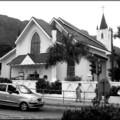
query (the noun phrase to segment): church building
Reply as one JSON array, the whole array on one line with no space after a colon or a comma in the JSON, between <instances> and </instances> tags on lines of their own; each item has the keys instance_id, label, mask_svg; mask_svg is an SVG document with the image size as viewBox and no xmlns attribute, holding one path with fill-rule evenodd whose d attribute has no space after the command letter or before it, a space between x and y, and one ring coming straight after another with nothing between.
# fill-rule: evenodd
<instances>
[{"instance_id":1,"label":"church building","mask_svg":"<svg viewBox=\"0 0 120 120\"><path fill-rule=\"evenodd\" d=\"M47 74L49 81L53 81L57 80L64 81L67 76L67 64L65 63L59 63L55 66L47 69L45 67L48 56L47 49L57 41L59 41L60 34L63 32L67 33L74 35L74 40L79 41L86 43L88 46L92 56L94 56L100 61L101 65L101 69L100 79L102 78L109 77L108 75L108 71L111 67L111 64L110 57L112 49L111 45L112 37L111 39L112 33L111 29L108 26L106 22L104 14L103 13L100 26L96 28L97 34L96 36L92 36L84 30L81 30L73 25L66 21L61 18L54 18L48 23L43 20L32 17L24 29L15 41L16 47L2 57L0 59L2 65L0 78L1 77L13 79L18 79L29 80L42 77ZM92 76L90 69L91 69L90 64L92 63L87 59L83 57L82 56L80 63L75 65L75 75L81 77L82 80L91 80L93 79L89 76ZM94 80L97 80L97 76L98 75L94 74ZM98 60L94 63L97 64Z\"/></svg>"}]
</instances>

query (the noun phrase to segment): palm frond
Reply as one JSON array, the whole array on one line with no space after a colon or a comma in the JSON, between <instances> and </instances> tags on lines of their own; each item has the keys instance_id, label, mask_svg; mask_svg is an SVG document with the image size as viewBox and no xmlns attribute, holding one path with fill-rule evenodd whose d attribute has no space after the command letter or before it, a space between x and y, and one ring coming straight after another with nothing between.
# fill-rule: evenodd
<instances>
[{"instance_id":1,"label":"palm frond","mask_svg":"<svg viewBox=\"0 0 120 120\"><path fill-rule=\"evenodd\" d=\"M71 35L66 35L68 36L63 35L61 39L61 44L60 44L57 42L53 44L53 45L48 48L47 52L49 53L49 57L47 61L47 65L45 66L49 67L55 65L60 62L65 62L70 64L79 63L80 60L82 56L86 56L88 52L88 47L84 44L80 42L77 41L76 43L73 38L75 38Z\"/></svg>"}]
</instances>

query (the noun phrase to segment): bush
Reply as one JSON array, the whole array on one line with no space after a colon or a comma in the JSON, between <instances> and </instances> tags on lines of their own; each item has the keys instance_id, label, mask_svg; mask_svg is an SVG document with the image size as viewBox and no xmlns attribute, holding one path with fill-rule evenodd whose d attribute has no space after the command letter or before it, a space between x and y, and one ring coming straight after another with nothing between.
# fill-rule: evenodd
<instances>
[{"instance_id":1,"label":"bush","mask_svg":"<svg viewBox=\"0 0 120 120\"><path fill-rule=\"evenodd\" d=\"M110 96L119 96L118 93L119 89L120 91L120 86L112 86L110 92Z\"/></svg>"},{"instance_id":2,"label":"bush","mask_svg":"<svg viewBox=\"0 0 120 120\"><path fill-rule=\"evenodd\" d=\"M119 115L120 111L120 108L116 108L112 106L107 106L109 107L82 107L81 110L68 110L64 112L61 120L120 120L120 113Z\"/></svg>"},{"instance_id":3,"label":"bush","mask_svg":"<svg viewBox=\"0 0 120 120\"><path fill-rule=\"evenodd\" d=\"M62 87L60 82L58 80L56 81L52 83L51 82L51 87L52 93L62 94L61 93Z\"/></svg>"},{"instance_id":4,"label":"bush","mask_svg":"<svg viewBox=\"0 0 120 120\"><path fill-rule=\"evenodd\" d=\"M64 80L69 81L81 81L81 77L77 76L72 76L74 77L68 77Z\"/></svg>"},{"instance_id":5,"label":"bush","mask_svg":"<svg viewBox=\"0 0 120 120\"><path fill-rule=\"evenodd\" d=\"M61 82L58 81L58 80L54 82L51 82L51 83L47 81L46 81L43 79L39 79L36 83L36 91L39 93L45 93L54 94L52 93L57 94L61 94L62 92Z\"/></svg>"},{"instance_id":6,"label":"bush","mask_svg":"<svg viewBox=\"0 0 120 120\"><path fill-rule=\"evenodd\" d=\"M49 88L49 83L43 79L41 78L42 79L38 79L38 81L36 83L36 91L39 93L44 93L45 92L46 94ZM44 91L42 90L45 89Z\"/></svg>"},{"instance_id":7,"label":"bush","mask_svg":"<svg viewBox=\"0 0 120 120\"><path fill-rule=\"evenodd\" d=\"M11 80L7 78L0 78L0 83L12 83L12 80Z\"/></svg>"}]
</instances>

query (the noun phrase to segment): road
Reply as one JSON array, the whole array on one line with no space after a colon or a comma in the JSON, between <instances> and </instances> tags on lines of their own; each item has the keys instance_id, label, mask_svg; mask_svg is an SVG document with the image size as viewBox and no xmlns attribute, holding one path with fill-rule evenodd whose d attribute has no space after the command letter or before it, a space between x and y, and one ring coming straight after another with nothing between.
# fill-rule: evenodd
<instances>
[{"instance_id":1,"label":"road","mask_svg":"<svg viewBox=\"0 0 120 120\"><path fill-rule=\"evenodd\" d=\"M50 120L48 119L55 120L60 120L64 111L64 108L57 108L49 106L45 106L40 110L34 110L24 111L26 112L21 111L17 108L10 107L0 106L0 119L43 119Z\"/></svg>"}]
</instances>

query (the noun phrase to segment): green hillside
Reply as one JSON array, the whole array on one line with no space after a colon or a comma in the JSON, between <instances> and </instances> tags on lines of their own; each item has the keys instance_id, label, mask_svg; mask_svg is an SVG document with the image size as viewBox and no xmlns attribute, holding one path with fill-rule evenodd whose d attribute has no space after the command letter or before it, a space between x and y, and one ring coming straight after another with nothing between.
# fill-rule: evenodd
<instances>
[{"instance_id":1,"label":"green hillside","mask_svg":"<svg viewBox=\"0 0 120 120\"><path fill-rule=\"evenodd\" d=\"M4 54L16 46L15 45L14 43L16 39L19 35L28 22L29 21L21 21L18 19L12 18L4 15L0 15L0 57L4 55Z\"/></svg>"}]
</instances>

